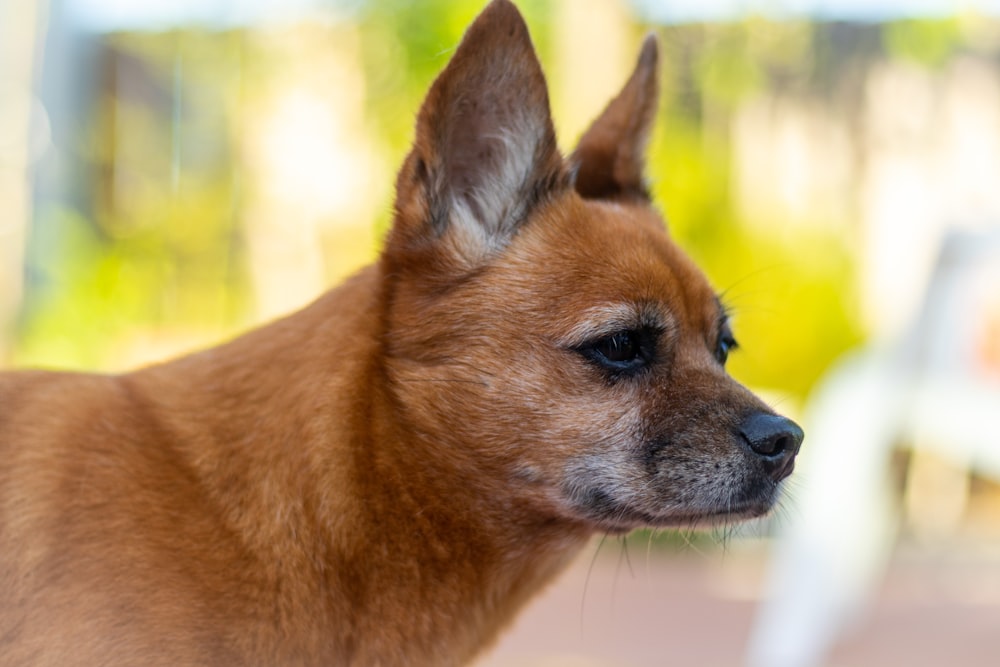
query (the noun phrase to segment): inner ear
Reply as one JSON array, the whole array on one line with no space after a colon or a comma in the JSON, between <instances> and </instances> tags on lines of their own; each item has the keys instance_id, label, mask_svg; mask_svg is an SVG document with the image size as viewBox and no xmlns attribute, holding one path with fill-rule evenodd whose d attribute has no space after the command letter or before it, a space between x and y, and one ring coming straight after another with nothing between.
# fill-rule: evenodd
<instances>
[{"instance_id":1,"label":"inner ear","mask_svg":"<svg viewBox=\"0 0 1000 667\"><path fill-rule=\"evenodd\" d=\"M535 204L533 183L545 182L547 172L559 170L561 166L548 109L547 95L544 90L493 90L486 87L456 101L442 125L439 190L434 194L450 203L460 219L467 215L490 236L504 238L510 235ZM457 220L458 225L472 221ZM556 159L545 159L549 153Z\"/></svg>"},{"instance_id":2,"label":"inner ear","mask_svg":"<svg viewBox=\"0 0 1000 667\"><path fill-rule=\"evenodd\" d=\"M644 176L645 168L645 152L655 119L659 93L658 76L658 45L655 36L651 34L644 41L636 67L623 88L584 134L570 160L575 172L575 188L582 197L593 199L650 199Z\"/></svg>"}]
</instances>

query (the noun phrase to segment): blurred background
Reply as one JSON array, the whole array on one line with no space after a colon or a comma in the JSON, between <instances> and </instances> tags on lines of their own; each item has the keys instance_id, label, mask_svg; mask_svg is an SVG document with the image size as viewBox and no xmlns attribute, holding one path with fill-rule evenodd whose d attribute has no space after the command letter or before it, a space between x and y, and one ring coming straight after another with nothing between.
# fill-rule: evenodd
<instances>
[{"instance_id":1,"label":"blurred background","mask_svg":"<svg viewBox=\"0 0 1000 667\"><path fill-rule=\"evenodd\" d=\"M701 264L734 312L741 350L731 358L731 373L806 427L805 452L779 511L770 520L702 535L664 531L598 541L550 592L538 600L483 664L596 665L993 665L1000 640L1000 91L1000 0L520 0L550 83L554 118L565 152L626 79L647 31L661 35L663 103L649 153L649 179L675 239ZM0 0L0 364L117 371L209 345L298 307L373 259L390 222L393 177L412 137L413 118L424 93L484 1L390 0Z\"/></svg>"}]
</instances>

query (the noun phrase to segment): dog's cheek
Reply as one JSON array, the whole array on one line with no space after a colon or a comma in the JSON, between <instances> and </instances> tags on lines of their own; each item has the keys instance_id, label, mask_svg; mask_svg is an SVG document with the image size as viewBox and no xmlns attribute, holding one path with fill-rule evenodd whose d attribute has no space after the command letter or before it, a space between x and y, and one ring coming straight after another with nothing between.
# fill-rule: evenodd
<instances>
[{"instance_id":1,"label":"dog's cheek","mask_svg":"<svg viewBox=\"0 0 1000 667\"><path fill-rule=\"evenodd\" d=\"M556 359L533 359L531 363L505 369L502 382L492 384L499 390L487 400L494 411L506 414L497 437L504 436L505 459L512 490L524 494L531 494L542 500L548 509L576 516L572 496L582 489L599 487L616 499L636 476L629 463L640 443L641 421L640 408L627 392L592 386L588 378L573 370L548 371L559 367ZM489 415L482 415L491 431Z\"/></svg>"},{"instance_id":2,"label":"dog's cheek","mask_svg":"<svg viewBox=\"0 0 1000 667\"><path fill-rule=\"evenodd\" d=\"M518 453L521 461L530 461L546 472L551 484L556 485L564 478L566 469L581 460L600 460L603 467L612 468L627 460L630 451L635 445L639 417L637 408L615 401L614 410L598 398L580 393L554 391L551 384L532 383L521 384L520 390L511 391L505 398L513 403L511 409L518 418L523 436L521 440L524 449ZM566 378L566 386L579 386L577 378Z\"/></svg>"}]
</instances>

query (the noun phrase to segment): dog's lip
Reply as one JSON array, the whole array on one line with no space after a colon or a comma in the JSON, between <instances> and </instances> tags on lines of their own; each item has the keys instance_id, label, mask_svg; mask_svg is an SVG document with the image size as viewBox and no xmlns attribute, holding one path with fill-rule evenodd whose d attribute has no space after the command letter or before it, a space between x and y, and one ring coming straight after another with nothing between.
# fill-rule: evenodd
<instances>
[{"instance_id":1,"label":"dog's lip","mask_svg":"<svg viewBox=\"0 0 1000 667\"><path fill-rule=\"evenodd\" d=\"M655 523L649 524L655 527L686 527L703 523L712 524L730 521L738 521L753 518L765 514L772 509L773 503L750 502L731 507L712 509L687 513L672 514L658 518L654 517Z\"/></svg>"},{"instance_id":2,"label":"dog's lip","mask_svg":"<svg viewBox=\"0 0 1000 667\"><path fill-rule=\"evenodd\" d=\"M773 478L776 482L780 482L790 476L794 470L796 455L792 455L787 458L773 474Z\"/></svg>"},{"instance_id":3,"label":"dog's lip","mask_svg":"<svg viewBox=\"0 0 1000 667\"><path fill-rule=\"evenodd\" d=\"M598 517L591 517L597 523L601 530L612 534L625 533L641 527L660 528L692 528L701 525L710 526L730 522L736 522L762 516L774 507L774 499L768 501L757 499L722 507L710 507L686 511L672 512L660 515L647 512L628 505L619 505L614 511Z\"/></svg>"}]
</instances>

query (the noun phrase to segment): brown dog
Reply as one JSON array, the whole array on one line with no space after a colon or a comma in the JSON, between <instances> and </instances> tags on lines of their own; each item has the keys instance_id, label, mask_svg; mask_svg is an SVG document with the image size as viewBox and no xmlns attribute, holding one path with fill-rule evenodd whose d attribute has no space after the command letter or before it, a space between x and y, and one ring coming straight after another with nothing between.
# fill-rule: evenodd
<instances>
[{"instance_id":1,"label":"brown dog","mask_svg":"<svg viewBox=\"0 0 1000 667\"><path fill-rule=\"evenodd\" d=\"M734 341L720 302L701 273L668 238L643 184L641 158L656 106L656 42L648 38L632 78L590 129L568 162L557 150L544 79L521 17L508 0L494 0L472 25L450 63L433 85L418 117L415 143L398 176L395 224L379 261L304 310L217 348L121 377L23 372L0 375L0 662L4 665L447 665L467 662L596 532L738 519L767 513L799 447L803 433L727 376L723 365Z\"/></svg>"}]
</instances>

